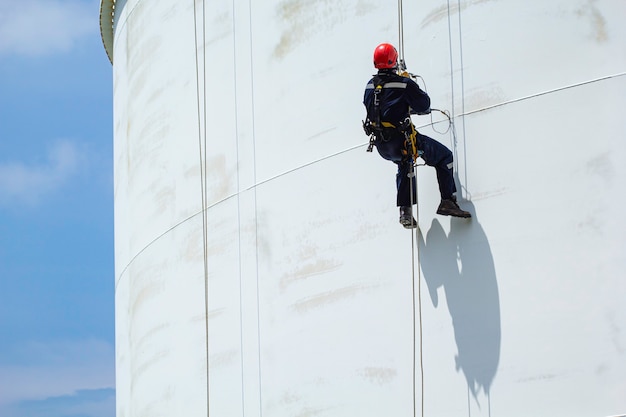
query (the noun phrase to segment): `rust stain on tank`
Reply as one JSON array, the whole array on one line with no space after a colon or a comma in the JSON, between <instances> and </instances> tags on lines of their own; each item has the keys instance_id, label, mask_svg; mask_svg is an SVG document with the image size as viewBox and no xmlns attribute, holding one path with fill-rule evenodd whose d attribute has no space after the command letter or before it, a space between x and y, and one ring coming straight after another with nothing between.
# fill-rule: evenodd
<instances>
[{"instance_id":1,"label":"rust stain on tank","mask_svg":"<svg viewBox=\"0 0 626 417\"><path fill-rule=\"evenodd\" d=\"M226 157L223 153L212 157L206 161L207 177L207 189L211 191L211 195L207 197L211 201L218 201L230 195L235 188L234 185L234 180L236 177L236 167L234 166L228 167Z\"/></svg>"},{"instance_id":2,"label":"rust stain on tank","mask_svg":"<svg viewBox=\"0 0 626 417\"><path fill-rule=\"evenodd\" d=\"M206 242L206 255L210 257L219 256L231 251L236 240L238 238L237 229L233 228L228 219L226 219L215 224L210 224L209 227L211 233L214 237Z\"/></svg>"},{"instance_id":3,"label":"rust stain on tank","mask_svg":"<svg viewBox=\"0 0 626 417\"><path fill-rule=\"evenodd\" d=\"M148 331L143 334L136 340L131 340L133 349L138 349L145 343L152 339L156 335L161 332L171 327L168 323L163 323L153 327ZM138 332L133 332L134 334Z\"/></svg>"},{"instance_id":4,"label":"rust stain on tank","mask_svg":"<svg viewBox=\"0 0 626 417\"><path fill-rule=\"evenodd\" d=\"M217 43L221 40L233 35L232 20L232 16L228 11L224 11L215 15L211 22L211 30L207 35L211 37L207 37L205 46L209 46Z\"/></svg>"},{"instance_id":5,"label":"rust stain on tank","mask_svg":"<svg viewBox=\"0 0 626 417\"><path fill-rule=\"evenodd\" d=\"M199 228L195 228L190 232L185 241L182 253L185 260L189 262L199 261L203 259L204 254L203 239L202 230Z\"/></svg>"},{"instance_id":6,"label":"rust stain on tank","mask_svg":"<svg viewBox=\"0 0 626 417\"><path fill-rule=\"evenodd\" d=\"M131 25L128 34L127 44L128 64L128 68L136 69L130 74L129 83L129 93L130 97L136 97L144 91L150 78L148 75L153 69L151 65L154 61L154 56L159 53L160 48L162 44L162 40L160 36L147 37L140 33L136 35L133 33L135 30L135 25Z\"/></svg>"},{"instance_id":7,"label":"rust stain on tank","mask_svg":"<svg viewBox=\"0 0 626 417\"><path fill-rule=\"evenodd\" d=\"M383 225L371 222L367 223L361 224L355 232L354 237L350 242L358 242L366 240L370 240L374 239L380 235L387 230Z\"/></svg>"},{"instance_id":8,"label":"rust stain on tank","mask_svg":"<svg viewBox=\"0 0 626 417\"><path fill-rule=\"evenodd\" d=\"M172 207L173 203L176 198L175 188L173 186L161 185L160 183L156 183L153 187L151 187L154 191L154 198L153 212L161 214L165 212Z\"/></svg>"},{"instance_id":9,"label":"rust stain on tank","mask_svg":"<svg viewBox=\"0 0 626 417\"><path fill-rule=\"evenodd\" d=\"M210 367L213 368L227 366L233 363L238 360L240 355L240 351L236 349L226 351L222 352L211 355L210 363Z\"/></svg>"},{"instance_id":10,"label":"rust stain on tank","mask_svg":"<svg viewBox=\"0 0 626 417\"><path fill-rule=\"evenodd\" d=\"M307 406L303 408L296 414L295 413L295 417L312 417L323 413L327 411L327 409L321 408L314 408Z\"/></svg>"},{"instance_id":11,"label":"rust stain on tank","mask_svg":"<svg viewBox=\"0 0 626 417\"><path fill-rule=\"evenodd\" d=\"M359 0L356 5L355 10L355 15L358 16L363 16L369 13L376 13L376 8L380 5L377 3L361 0Z\"/></svg>"},{"instance_id":12,"label":"rust stain on tank","mask_svg":"<svg viewBox=\"0 0 626 417\"><path fill-rule=\"evenodd\" d=\"M359 293L368 289L368 287L356 285L346 287L321 293L313 296L307 297L291 305L292 309L299 313L305 313L313 309L319 308L329 304L335 303L347 298L355 297Z\"/></svg>"},{"instance_id":13,"label":"rust stain on tank","mask_svg":"<svg viewBox=\"0 0 626 417\"><path fill-rule=\"evenodd\" d=\"M488 2L496 0L475 0L459 4L443 5L439 7L434 9L422 20L421 27L423 28L431 24L447 18L448 14L456 14L460 12L469 7Z\"/></svg>"},{"instance_id":14,"label":"rust stain on tank","mask_svg":"<svg viewBox=\"0 0 626 417\"><path fill-rule=\"evenodd\" d=\"M299 37L301 37L302 29L298 27L300 19L299 16L300 12L304 7L304 2L296 0L297 1L289 1L280 4L277 11L279 21L284 21L290 23L289 29L284 31L277 46L275 48L274 53L274 57L281 58L285 56L296 42Z\"/></svg>"},{"instance_id":15,"label":"rust stain on tank","mask_svg":"<svg viewBox=\"0 0 626 417\"><path fill-rule=\"evenodd\" d=\"M301 399L302 398L298 395L290 391L286 391L288 392L284 392L280 399L281 406L282 405L289 405L298 403Z\"/></svg>"},{"instance_id":16,"label":"rust stain on tank","mask_svg":"<svg viewBox=\"0 0 626 417\"><path fill-rule=\"evenodd\" d=\"M131 295L131 299L133 299L133 302L131 306L131 313L132 315L136 314L139 309L141 305L153 299L158 294L163 293L163 285L159 282L154 282L147 285L143 286L137 291L132 291Z\"/></svg>"},{"instance_id":17,"label":"rust stain on tank","mask_svg":"<svg viewBox=\"0 0 626 417\"><path fill-rule=\"evenodd\" d=\"M227 310L224 308L217 308L219 309L214 309L208 312L208 319L211 320L216 318L222 315Z\"/></svg>"},{"instance_id":18,"label":"rust stain on tank","mask_svg":"<svg viewBox=\"0 0 626 417\"><path fill-rule=\"evenodd\" d=\"M283 291L290 285L300 280L306 279L314 275L318 275L338 269L341 265L341 263L333 260L317 260L300 266L291 272L281 277L279 284L281 290Z\"/></svg>"},{"instance_id":19,"label":"rust stain on tank","mask_svg":"<svg viewBox=\"0 0 626 417\"><path fill-rule=\"evenodd\" d=\"M371 382L376 383L382 385L390 382L397 377L397 370L392 368L371 367L367 367L358 371L357 374L367 380Z\"/></svg>"},{"instance_id":20,"label":"rust stain on tank","mask_svg":"<svg viewBox=\"0 0 626 417\"><path fill-rule=\"evenodd\" d=\"M279 4L276 12L278 21L286 23L280 39L274 50L273 56L280 59L284 57L299 45L318 33L331 30L337 25L343 22L353 15L363 14L364 5L360 1L356 6L352 4L348 6L339 0L313 0L309 1L299 0L287 0Z\"/></svg>"},{"instance_id":21,"label":"rust stain on tank","mask_svg":"<svg viewBox=\"0 0 626 417\"><path fill-rule=\"evenodd\" d=\"M141 375L153 366L154 364L159 362L165 358L168 354L168 350L161 350L151 355L145 354L133 354L134 358L146 359L142 361L132 361L131 366L131 372L134 380Z\"/></svg>"},{"instance_id":22,"label":"rust stain on tank","mask_svg":"<svg viewBox=\"0 0 626 417\"><path fill-rule=\"evenodd\" d=\"M576 15L582 18L589 20L592 28L592 37L596 42L601 43L608 41L608 34L606 26L606 20L595 4L597 0L589 0L586 5L576 11Z\"/></svg>"},{"instance_id":23,"label":"rust stain on tank","mask_svg":"<svg viewBox=\"0 0 626 417\"><path fill-rule=\"evenodd\" d=\"M500 86L495 84L493 85L485 86L478 89L472 89L467 92L465 96L464 102L465 112L477 110L495 105L505 102L507 99L506 94Z\"/></svg>"}]
</instances>

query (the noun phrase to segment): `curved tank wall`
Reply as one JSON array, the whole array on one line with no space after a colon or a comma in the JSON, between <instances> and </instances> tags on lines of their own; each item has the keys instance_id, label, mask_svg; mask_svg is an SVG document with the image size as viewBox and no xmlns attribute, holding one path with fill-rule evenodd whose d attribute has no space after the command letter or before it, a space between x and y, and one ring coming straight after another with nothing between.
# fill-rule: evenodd
<instances>
[{"instance_id":1,"label":"curved tank wall","mask_svg":"<svg viewBox=\"0 0 626 417\"><path fill-rule=\"evenodd\" d=\"M363 90L372 73L371 54L378 42L399 42L398 5L358 0L103 1L103 40L113 64L114 95L117 417L168 416L344 416L417 415L442 416L617 415L626 413L626 259L625 180L626 28L622 23L626 5L622 0L557 0L543 3L521 0L403 1L405 59L411 71L422 76L435 108L449 110L455 122L451 129L441 114L413 117L418 129L453 149L462 205L474 214L472 221L436 216L438 197L434 169L418 167L420 234L412 235L397 223L394 165L365 151L367 140L361 129Z\"/></svg>"}]
</instances>

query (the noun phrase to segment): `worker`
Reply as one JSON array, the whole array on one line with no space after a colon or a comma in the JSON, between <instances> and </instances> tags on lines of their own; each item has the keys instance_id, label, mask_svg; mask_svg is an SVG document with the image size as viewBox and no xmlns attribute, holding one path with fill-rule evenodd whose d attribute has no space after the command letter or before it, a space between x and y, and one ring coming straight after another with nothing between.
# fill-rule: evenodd
<instances>
[{"instance_id":1,"label":"worker","mask_svg":"<svg viewBox=\"0 0 626 417\"><path fill-rule=\"evenodd\" d=\"M414 172L414 161L419 155L426 164L435 168L441 197L441 201L436 214L466 218L470 218L472 214L459 208L455 195L456 189L453 170L453 154L447 147L435 140L416 131L411 119L411 114L425 115L430 113L430 98L405 71L401 76L398 69L398 53L395 47L387 42L376 46L373 57L374 65L379 71L368 83L365 90L363 102L367 110L367 118L364 124L365 131L371 138L369 152L374 145L382 157L395 163L398 168L396 177L397 193L397 205L400 209L400 223L406 228L416 228L417 223L412 214L412 205L417 202L416 184L413 178Z\"/></svg>"}]
</instances>

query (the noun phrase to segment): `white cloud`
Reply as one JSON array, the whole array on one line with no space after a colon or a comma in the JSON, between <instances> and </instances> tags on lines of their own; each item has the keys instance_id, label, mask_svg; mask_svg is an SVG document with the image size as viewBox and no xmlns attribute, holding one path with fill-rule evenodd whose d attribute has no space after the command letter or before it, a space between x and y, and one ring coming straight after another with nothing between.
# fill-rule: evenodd
<instances>
[{"instance_id":1,"label":"white cloud","mask_svg":"<svg viewBox=\"0 0 626 417\"><path fill-rule=\"evenodd\" d=\"M106 388L114 388L115 383L114 360L114 349L112 345L104 341L98 340L83 340L81 341L67 341L48 343L31 343L21 347L23 356L32 357L32 363L23 365L16 364L8 365L0 365L0 408L25 401L41 400L53 397L71 396L82 390L96 390Z\"/></svg>"},{"instance_id":2,"label":"white cloud","mask_svg":"<svg viewBox=\"0 0 626 417\"><path fill-rule=\"evenodd\" d=\"M88 2L76 0L0 0L0 53L11 53L30 56L46 55L70 50L75 43L84 36L92 34L99 30L98 9L94 2Z\"/></svg>"},{"instance_id":3,"label":"white cloud","mask_svg":"<svg viewBox=\"0 0 626 417\"><path fill-rule=\"evenodd\" d=\"M41 416L50 417L86 416L93 417L110 417L115 416L115 389L98 389L96 390L82 390L72 395L57 397L52 397L42 400L31 400L5 406L0 405L0 416L5 417Z\"/></svg>"},{"instance_id":4,"label":"white cloud","mask_svg":"<svg viewBox=\"0 0 626 417\"><path fill-rule=\"evenodd\" d=\"M35 204L45 195L55 191L65 185L77 171L83 157L76 146L68 141L59 141L48 150L47 161L31 165L21 162L0 162L0 203L13 203L18 202L30 204Z\"/></svg>"}]
</instances>

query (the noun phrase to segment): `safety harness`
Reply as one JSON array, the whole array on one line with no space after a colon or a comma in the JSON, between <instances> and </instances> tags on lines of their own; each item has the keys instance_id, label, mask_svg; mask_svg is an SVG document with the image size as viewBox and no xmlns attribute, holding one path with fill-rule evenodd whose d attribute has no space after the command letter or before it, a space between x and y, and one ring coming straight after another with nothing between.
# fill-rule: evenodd
<instances>
[{"instance_id":1,"label":"safety harness","mask_svg":"<svg viewBox=\"0 0 626 417\"><path fill-rule=\"evenodd\" d=\"M366 120L362 122L364 131L370 139L367 152L372 152L373 147L379 142L389 142L394 132L401 132L405 137L405 145L402 153L407 156L412 155L415 159L420 155L416 142L417 132L409 116L403 120L395 124L390 122L381 120L381 110L380 95L384 87L389 81L384 80L381 76L375 75L372 80L374 88L372 103L368 106Z\"/></svg>"}]
</instances>

